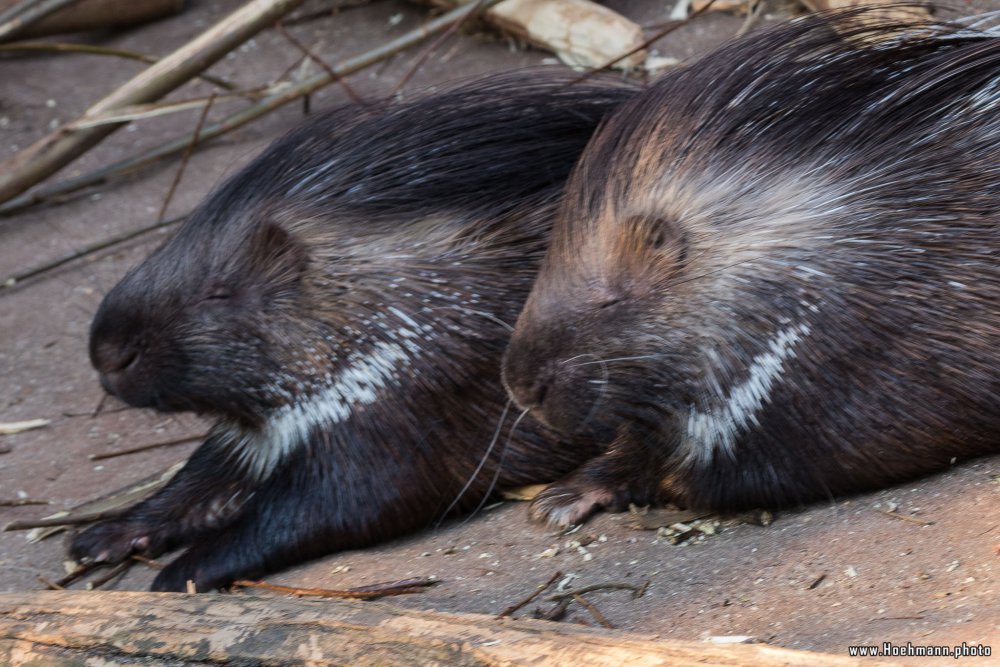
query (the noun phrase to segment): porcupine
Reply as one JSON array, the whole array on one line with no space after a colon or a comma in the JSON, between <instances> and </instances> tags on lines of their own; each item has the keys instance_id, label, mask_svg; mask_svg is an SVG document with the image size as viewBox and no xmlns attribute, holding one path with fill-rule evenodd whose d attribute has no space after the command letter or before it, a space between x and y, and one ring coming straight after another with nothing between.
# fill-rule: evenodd
<instances>
[{"instance_id":1,"label":"porcupine","mask_svg":"<svg viewBox=\"0 0 1000 667\"><path fill-rule=\"evenodd\" d=\"M591 443L558 438L531 422L509 431L499 364L503 350L544 251L559 189L603 115L635 93L634 86L608 79L570 86L572 75L541 69L490 77L412 101L321 113L279 140L206 199L173 236L107 294L91 326L90 354L106 390L135 406L202 413L218 420L205 441L164 489L114 519L101 522L75 537L70 554L84 561L118 562L133 553L156 556L180 546L190 547L154 579L153 590L183 590L190 579L199 592L270 572L338 550L362 547L428 526L443 515L473 509L496 489L555 479L598 452Z\"/></svg>"},{"instance_id":2,"label":"porcupine","mask_svg":"<svg viewBox=\"0 0 1000 667\"><path fill-rule=\"evenodd\" d=\"M954 460L1000 451L1000 32L988 24L998 16L914 25L860 22L865 12L854 11L793 21L728 44L687 67L666 75L613 114L591 141L570 178L549 249L505 356L504 378L514 401L552 428L605 443L603 452L534 499L533 516L560 525L576 523L597 509L668 500L690 507L726 510L786 506L882 487L945 468Z\"/></svg>"}]
</instances>

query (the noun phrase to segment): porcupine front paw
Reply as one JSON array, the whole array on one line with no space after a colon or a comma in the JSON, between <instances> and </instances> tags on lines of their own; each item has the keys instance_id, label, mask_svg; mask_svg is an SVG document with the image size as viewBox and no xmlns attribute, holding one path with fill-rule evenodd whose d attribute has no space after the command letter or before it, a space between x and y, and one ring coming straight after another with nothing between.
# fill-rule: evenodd
<instances>
[{"instance_id":1,"label":"porcupine front paw","mask_svg":"<svg viewBox=\"0 0 1000 667\"><path fill-rule=\"evenodd\" d=\"M232 565L223 558L214 557L205 550L195 546L164 568L156 577L151 587L151 591L164 592L189 592L188 581L192 583L194 592L202 593L229 587L234 580L259 576L258 572L246 571Z\"/></svg>"},{"instance_id":2,"label":"porcupine front paw","mask_svg":"<svg viewBox=\"0 0 1000 667\"><path fill-rule=\"evenodd\" d=\"M546 488L531 502L529 509L530 517L535 521L561 528L580 523L596 512L608 506L614 499L614 493L606 489L595 487L587 487L576 480L569 479L553 484Z\"/></svg>"},{"instance_id":3,"label":"porcupine front paw","mask_svg":"<svg viewBox=\"0 0 1000 667\"><path fill-rule=\"evenodd\" d=\"M78 562L116 563L135 553L150 556L155 556L162 552L162 540L156 538L156 528L141 522L131 521L123 519L103 521L85 530L73 538L69 551L72 558Z\"/></svg>"},{"instance_id":4,"label":"porcupine front paw","mask_svg":"<svg viewBox=\"0 0 1000 667\"><path fill-rule=\"evenodd\" d=\"M655 500L658 478L651 463L647 470L638 470L630 459L617 450L592 459L570 475L552 484L540 493L531 503L529 512L532 519L558 527L564 527L580 523L599 510L620 511L627 509L630 504L643 505L649 504Z\"/></svg>"}]
</instances>

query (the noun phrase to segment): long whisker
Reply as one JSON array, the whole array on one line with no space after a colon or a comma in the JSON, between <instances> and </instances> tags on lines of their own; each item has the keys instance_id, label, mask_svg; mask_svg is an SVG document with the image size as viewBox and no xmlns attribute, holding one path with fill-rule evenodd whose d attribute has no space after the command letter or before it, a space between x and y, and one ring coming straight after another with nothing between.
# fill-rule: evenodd
<instances>
[{"instance_id":1,"label":"long whisker","mask_svg":"<svg viewBox=\"0 0 1000 667\"><path fill-rule=\"evenodd\" d=\"M493 477L487 490L479 504L462 523L463 525L480 512L492 493L498 480L503 467L504 460L516 430L522 420L529 413L529 409L525 409L515 420L510 429L505 443L501 451L500 459Z\"/></svg>"},{"instance_id":2,"label":"long whisker","mask_svg":"<svg viewBox=\"0 0 1000 667\"><path fill-rule=\"evenodd\" d=\"M586 357L594 357L598 359L598 362L593 362L597 364L600 360L594 354L588 353L583 353L585 354L580 354L561 361L560 364L564 365L581 358Z\"/></svg>"},{"instance_id":3,"label":"long whisker","mask_svg":"<svg viewBox=\"0 0 1000 667\"><path fill-rule=\"evenodd\" d=\"M435 528L439 527L441 523L450 513L475 481L485 465L497 442L510 407L513 401L509 398L504 407L492 438L485 452L481 458L476 468L453 500L445 510L435 525Z\"/></svg>"},{"instance_id":4,"label":"long whisker","mask_svg":"<svg viewBox=\"0 0 1000 667\"><path fill-rule=\"evenodd\" d=\"M576 367L597 364L605 364L614 362L651 359L662 357L662 354L653 354L651 355L646 355L626 357L622 357L607 359L599 359L595 361L587 362L583 362L575 365Z\"/></svg>"}]
</instances>

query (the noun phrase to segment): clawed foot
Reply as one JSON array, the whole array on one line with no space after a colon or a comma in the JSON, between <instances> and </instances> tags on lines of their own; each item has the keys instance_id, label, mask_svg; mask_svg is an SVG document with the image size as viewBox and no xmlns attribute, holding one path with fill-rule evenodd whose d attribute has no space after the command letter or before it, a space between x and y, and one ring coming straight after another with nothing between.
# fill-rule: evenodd
<instances>
[{"instance_id":1,"label":"clawed foot","mask_svg":"<svg viewBox=\"0 0 1000 667\"><path fill-rule=\"evenodd\" d=\"M194 547L163 569L156 577L151 587L151 591L164 592L189 592L188 581L193 585L193 592L201 593L229 587L240 574L225 567L225 562L218 561Z\"/></svg>"},{"instance_id":2,"label":"clawed foot","mask_svg":"<svg viewBox=\"0 0 1000 667\"><path fill-rule=\"evenodd\" d=\"M624 511L632 504L647 505L656 500L659 478L657 461L648 461L639 456L630 456L627 450L623 452L614 451L592 459L574 473L552 484L540 493L531 503L529 510L531 519L561 528L580 523L599 510Z\"/></svg>"},{"instance_id":3,"label":"clawed foot","mask_svg":"<svg viewBox=\"0 0 1000 667\"><path fill-rule=\"evenodd\" d=\"M154 529L146 524L125 520L111 520L98 523L79 534L74 538L70 547L70 556L78 562L119 563L134 553L153 557L162 552L160 546L161 540L156 539Z\"/></svg>"},{"instance_id":4,"label":"clawed foot","mask_svg":"<svg viewBox=\"0 0 1000 667\"><path fill-rule=\"evenodd\" d=\"M626 510L630 504L643 505L649 504L652 500L651 493L638 493L628 486L608 487L574 476L553 484L541 492L532 502L529 508L529 512L532 519L552 526L562 528L581 523L597 512L603 510L618 512Z\"/></svg>"},{"instance_id":5,"label":"clawed foot","mask_svg":"<svg viewBox=\"0 0 1000 667\"><path fill-rule=\"evenodd\" d=\"M156 540L148 527L136 523L108 521L98 524L77 536L71 545L70 554L78 562L115 564L124 560L134 553L153 557L160 555L164 551L153 548ZM193 582L195 592L205 592L227 587L236 579L250 576L250 574L233 569L226 559L206 548L195 545L159 572L150 589L156 591L187 592L189 581Z\"/></svg>"},{"instance_id":6,"label":"clawed foot","mask_svg":"<svg viewBox=\"0 0 1000 667\"><path fill-rule=\"evenodd\" d=\"M580 523L598 511L609 506L613 501L616 494L606 489L593 487L589 488L571 481L563 481L551 485L539 494L532 502L529 508L529 513L532 519L555 527L563 528Z\"/></svg>"}]
</instances>

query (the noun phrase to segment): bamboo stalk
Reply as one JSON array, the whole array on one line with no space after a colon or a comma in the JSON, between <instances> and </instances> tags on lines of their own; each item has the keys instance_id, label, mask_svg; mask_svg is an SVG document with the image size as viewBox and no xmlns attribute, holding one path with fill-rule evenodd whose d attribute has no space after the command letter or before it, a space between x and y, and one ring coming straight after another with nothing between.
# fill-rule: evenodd
<instances>
[{"instance_id":1,"label":"bamboo stalk","mask_svg":"<svg viewBox=\"0 0 1000 667\"><path fill-rule=\"evenodd\" d=\"M197 37L147 69L92 106L83 116L97 115L122 106L146 103L160 98L210 66L237 46L301 4L305 0L252 0ZM62 126L0 166L0 202L9 200L60 169L126 123L115 125L104 125L72 131Z\"/></svg>"},{"instance_id":2,"label":"bamboo stalk","mask_svg":"<svg viewBox=\"0 0 1000 667\"><path fill-rule=\"evenodd\" d=\"M3 39L10 39L20 36L36 37L46 35L121 27L150 21L179 12L184 8L185 0L72 0L68 3L64 0L31 1L36 10L25 19L28 3L16 0L0 0L0 9L7 7L6 11L0 12L0 23L8 23L8 19L17 16L19 20L11 24L12 29L6 30ZM44 8L45 14L37 13Z\"/></svg>"},{"instance_id":3,"label":"bamboo stalk","mask_svg":"<svg viewBox=\"0 0 1000 667\"><path fill-rule=\"evenodd\" d=\"M79 0L24 0L6 11L0 17L0 40L10 39L23 32L34 24L57 11L72 4Z\"/></svg>"},{"instance_id":4,"label":"bamboo stalk","mask_svg":"<svg viewBox=\"0 0 1000 667\"><path fill-rule=\"evenodd\" d=\"M129 50L89 44L45 41L19 41L4 44L0 44L0 51L15 52L68 53L80 53L108 57L117 57L152 64L158 62L159 58L146 54ZM237 85L219 78L200 73L199 78L218 87L231 91L237 90Z\"/></svg>"},{"instance_id":5,"label":"bamboo stalk","mask_svg":"<svg viewBox=\"0 0 1000 667\"><path fill-rule=\"evenodd\" d=\"M234 113L217 122L206 125L196 137L199 144L238 128L283 105L312 93L335 80L377 63L419 43L449 27L453 23L461 20L469 13L492 6L501 0L484 0L484 2L462 5L412 30L401 36L363 54L350 58L331 68L331 72L322 71L303 81L292 85L239 112ZM159 160L184 150L193 140L190 132L143 153L94 171L47 186L0 204L0 215L8 215L54 197L63 196L84 188L102 183L111 178L133 173Z\"/></svg>"}]
</instances>

